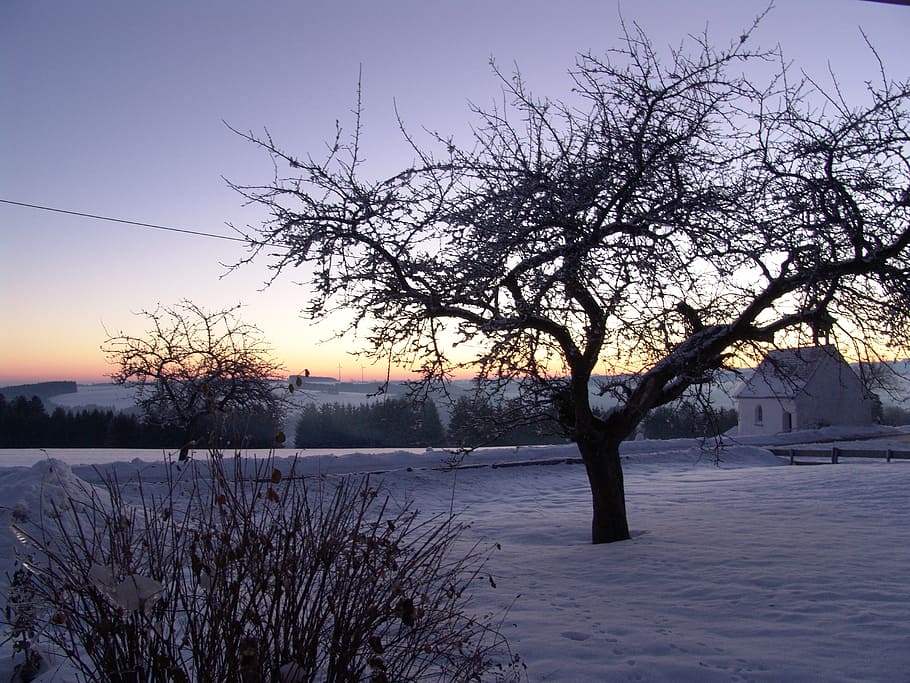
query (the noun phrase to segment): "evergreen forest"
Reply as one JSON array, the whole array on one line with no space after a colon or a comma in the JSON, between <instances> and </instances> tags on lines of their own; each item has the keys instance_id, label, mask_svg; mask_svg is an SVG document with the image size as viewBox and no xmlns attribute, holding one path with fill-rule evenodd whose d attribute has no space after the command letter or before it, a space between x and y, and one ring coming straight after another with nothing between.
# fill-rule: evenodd
<instances>
[{"instance_id":1,"label":"evergreen forest","mask_svg":"<svg viewBox=\"0 0 910 683\"><path fill-rule=\"evenodd\" d=\"M17 396L8 400L0 393L0 448L176 448L182 445L184 431L178 426L155 424L134 413L95 408L70 411L58 406L49 414L39 396ZM237 435L242 433L243 445L251 447L268 447L274 444L276 430L272 420L251 416L242 418L242 429L224 430L216 444L220 446L229 446L242 440Z\"/></svg>"}]
</instances>

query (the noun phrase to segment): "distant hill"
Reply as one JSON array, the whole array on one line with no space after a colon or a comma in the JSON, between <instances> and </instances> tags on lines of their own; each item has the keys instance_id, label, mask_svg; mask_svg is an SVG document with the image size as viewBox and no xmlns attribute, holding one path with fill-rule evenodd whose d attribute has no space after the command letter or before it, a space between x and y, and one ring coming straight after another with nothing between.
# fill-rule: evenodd
<instances>
[{"instance_id":1,"label":"distant hill","mask_svg":"<svg viewBox=\"0 0 910 683\"><path fill-rule=\"evenodd\" d=\"M59 395L77 393L77 383L74 381L49 381L29 384L15 385L0 387L0 393L8 400L12 400L19 396L23 396L29 399L35 396L39 397L42 401L46 401L48 398Z\"/></svg>"}]
</instances>

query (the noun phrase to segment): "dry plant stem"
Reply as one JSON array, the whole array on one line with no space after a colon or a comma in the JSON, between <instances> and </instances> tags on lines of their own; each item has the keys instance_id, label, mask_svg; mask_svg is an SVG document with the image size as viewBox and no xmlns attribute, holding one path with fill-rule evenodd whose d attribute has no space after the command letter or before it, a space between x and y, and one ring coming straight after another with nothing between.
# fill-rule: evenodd
<instances>
[{"instance_id":1,"label":"dry plant stem","mask_svg":"<svg viewBox=\"0 0 910 683\"><path fill-rule=\"evenodd\" d=\"M29 566L42 611L46 640L64 653L87 679L101 681L275 681L292 672L298 681L410 681L520 679L520 668L491 615L474 615L471 610L471 592L489 554L483 547L458 540L466 527L451 514L426 517L407 506L395 509L370 478L307 479L277 470L270 458L253 463L216 454L210 461L169 468L165 496L157 497L137 479L137 507L124 501L124 485L112 474L103 476L103 487L56 501L37 522L20 524L19 530L37 559ZM145 595L139 586L152 586Z\"/></svg>"}]
</instances>

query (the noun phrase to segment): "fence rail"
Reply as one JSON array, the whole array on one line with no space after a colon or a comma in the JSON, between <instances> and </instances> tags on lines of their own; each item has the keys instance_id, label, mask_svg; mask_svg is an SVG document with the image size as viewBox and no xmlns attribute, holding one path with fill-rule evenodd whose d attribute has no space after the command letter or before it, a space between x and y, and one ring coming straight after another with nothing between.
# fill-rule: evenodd
<instances>
[{"instance_id":1,"label":"fence rail","mask_svg":"<svg viewBox=\"0 0 910 683\"><path fill-rule=\"evenodd\" d=\"M831 464L837 464L841 458L885 459L887 463L893 460L910 460L910 450L887 449L855 448L842 448L837 446L828 448L773 448L769 450L776 455L789 458L790 464L797 465L819 464L818 459L830 460ZM814 458L810 461L796 459L797 458Z\"/></svg>"}]
</instances>

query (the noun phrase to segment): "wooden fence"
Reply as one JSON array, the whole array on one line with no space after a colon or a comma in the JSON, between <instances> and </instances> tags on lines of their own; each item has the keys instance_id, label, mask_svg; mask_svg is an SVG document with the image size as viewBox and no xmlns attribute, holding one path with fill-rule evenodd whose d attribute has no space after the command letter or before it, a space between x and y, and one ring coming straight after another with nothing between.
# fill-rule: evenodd
<instances>
[{"instance_id":1,"label":"wooden fence","mask_svg":"<svg viewBox=\"0 0 910 683\"><path fill-rule=\"evenodd\" d=\"M836 465L843 458L885 459L888 463L894 460L910 460L910 451L906 450L862 448L845 448L835 446L828 448L786 448L778 447L769 449L777 456L789 457L790 464L797 465L824 464L819 458ZM800 460L796 458L811 458L812 460Z\"/></svg>"}]
</instances>

